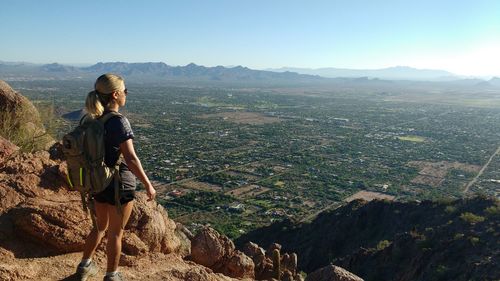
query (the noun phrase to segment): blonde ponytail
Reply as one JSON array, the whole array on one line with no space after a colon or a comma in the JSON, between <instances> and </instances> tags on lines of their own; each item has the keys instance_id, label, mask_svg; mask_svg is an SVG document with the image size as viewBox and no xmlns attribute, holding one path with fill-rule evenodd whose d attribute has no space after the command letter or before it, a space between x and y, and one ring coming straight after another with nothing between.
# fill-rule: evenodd
<instances>
[{"instance_id":1,"label":"blonde ponytail","mask_svg":"<svg viewBox=\"0 0 500 281\"><path fill-rule=\"evenodd\" d=\"M94 90L88 93L85 103L85 109L88 114L94 119L99 117L103 114L104 110L105 109L98 96L98 92Z\"/></svg>"},{"instance_id":2,"label":"blonde ponytail","mask_svg":"<svg viewBox=\"0 0 500 281\"><path fill-rule=\"evenodd\" d=\"M88 114L93 118L97 118L101 116L111 100L111 94L116 91L123 91L125 87L123 78L115 74L108 73L100 76L96 81L94 87L94 91L89 92L86 99L85 104L85 109Z\"/></svg>"}]
</instances>

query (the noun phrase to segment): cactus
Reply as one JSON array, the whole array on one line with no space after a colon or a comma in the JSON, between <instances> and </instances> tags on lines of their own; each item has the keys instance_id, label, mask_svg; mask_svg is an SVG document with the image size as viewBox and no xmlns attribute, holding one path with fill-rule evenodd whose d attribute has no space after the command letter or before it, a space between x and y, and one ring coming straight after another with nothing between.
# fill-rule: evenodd
<instances>
[{"instance_id":1,"label":"cactus","mask_svg":"<svg viewBox=\"0 0 500 281\"><path fill-rule=\"evenodd\" d=\"M284 253L281 257L281 267L282 271L289 270L290 270L289 265L290 257L288 253Z\"/></svg>"},{"instance_id":2,"label":"cactus","mask_svg":"<svg viewBox=\"0 0 500 281\"><path fill-rule=\"evenodd\" d=\"M297 255L296 253L292 253L291 256L291 264L292 270L291 270L293 275L296 275L297 273L297 264L298 260Z\"/></svg>"},{"instance_id":3,"label":"cactus","mask_svg":"<svg viewBox=\"0 0 500 281\"><path fill-rule=\"evenodd\" d=\"M274 249L272 254L273 264L273 278L278 279L276 280L281 280L280 278L281 268L280 253L278 249Z\"/></svg>"}]
</instances>

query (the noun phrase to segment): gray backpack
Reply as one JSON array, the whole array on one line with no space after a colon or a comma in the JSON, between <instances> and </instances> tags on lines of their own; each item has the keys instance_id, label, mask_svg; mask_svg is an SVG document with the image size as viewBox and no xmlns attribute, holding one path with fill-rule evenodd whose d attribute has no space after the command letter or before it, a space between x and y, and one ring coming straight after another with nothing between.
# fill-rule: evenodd
<instances>
[{"instance_id":1,"label":"gray backpack","mask_svg":"<svg viewBox=\"0 0 500 281\"><path fill-rule=\"evenodd\" d=\"M105 155L105 142L104 144L105 129L104 125L109 119L115 116L121 116L121 114L116 112L110 112L96 119L87 114L81 119L79 124L74 130L63 136L63 154L65 155L67 164L67 180L70 188L80 192L84 210L88 213L88 205L90 204L93 224L95 225L94 209L93 206L92 196L105 190L114 178L115 192L115 199L118 209L121 210L121 206L118 199L120 182L119 173L120 157L114 167L108 167L105 163L104 159Z\"/></svg>"}]
</instances>

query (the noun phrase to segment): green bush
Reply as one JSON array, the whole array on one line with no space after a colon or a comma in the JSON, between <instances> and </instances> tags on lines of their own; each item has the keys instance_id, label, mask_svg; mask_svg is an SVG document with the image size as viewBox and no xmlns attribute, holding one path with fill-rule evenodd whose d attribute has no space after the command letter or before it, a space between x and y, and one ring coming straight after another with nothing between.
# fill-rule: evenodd
<instances>
[{"instance_id":1,"label":"green bush","mask_svg":"<svg viewBox=\"0 0 500 281\"><path fill-rule=\"evenodd\" d=\"M449 205L453 203L456 199L449 197L439 197L436 201L437 203L445 205Z\"/></svg>"},{"instance_id":2,"label":"green bush","mask_svg":"<svg viewBox=\"0 0 500 281\"><path fill-rule=\"evenodd\" d=\"M377 250L379 250L379 251L384 249L391 245L391 242L387 240L381 240L377 245Z\"/></svg>"},{"instance_id":3,"label":"green bush","mask_svg":"<svg viewBox=\"0 0 500 281\"><path fill-rule=\"evenodd\" d=\"M475 245L479 243L480 239L477 237L469 237L469 241L473 244L471 245Z\"/></svg>"},{"instance_id":4,"label":"green bush","mask_svg":"<svg viewBox=\"0 0 500 281\"><path fill-rule=\"evenodd\" d=\"M449 214L451 214L455 212L456 211L456 207L452 206L448 206L445 208L445 212Z\"/></svg>"},{"instance_id":5,"label":"green bush","mask_svg":"<svg viewBox=\"0 0 500 281\"><path fill-rule=\"evenodd\" d=\"M483 222L485 219L484 217L480 216L474 214L469 212L465 212L460 215L460 218L466 222L471 223L469 224L474 224L479 222Z\"/></svg>"},{"instance_id":6,"label":"green bush","mask_svg":"<svg viewBox=\"0 0 500 281\"><path fill-rule=\"evenodd\" d=\"M500 214L500 206L496 205L492 205L494 206L491 206L485 209L485 213L489 216L499 216Z\"/></svg>"},{"instance_id":7,"label":"green bush","mask_svg":"<svg viewBox=\"0 0 500 281\"><path fill-rule=\"evenodd\" d=\"M492 227L490 227L486 229L486 232L489 233L496 233L495 229Z\"/></svg>"}]
</instances>

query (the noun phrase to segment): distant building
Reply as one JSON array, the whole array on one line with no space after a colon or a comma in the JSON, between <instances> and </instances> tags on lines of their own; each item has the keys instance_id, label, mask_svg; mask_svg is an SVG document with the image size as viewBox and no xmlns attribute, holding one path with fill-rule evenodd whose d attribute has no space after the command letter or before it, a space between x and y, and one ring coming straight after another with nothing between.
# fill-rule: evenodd
<instances>
[{"instance_id":1,"label":"distant building","mask_svg":"<svg viewBox=\"0 0 500 281\"><path fill-rule=\"evenodd\" d=\"M180 190L175 189L173 190L167 194L173 197L179 197L185 194L184 193L184 192Z\"/></svg>"},{"instance_id":2,"label":"distant building","mask_svg":"<svg viewBox=\"0 0 500 281\"><path fill-rule=\"evenodd\" d=\"M234 203L236 204L229 205L228 210L232 212L235 212L240 213L244 211L244 204L240 203Z\"/></svg>"}]
</instances>

